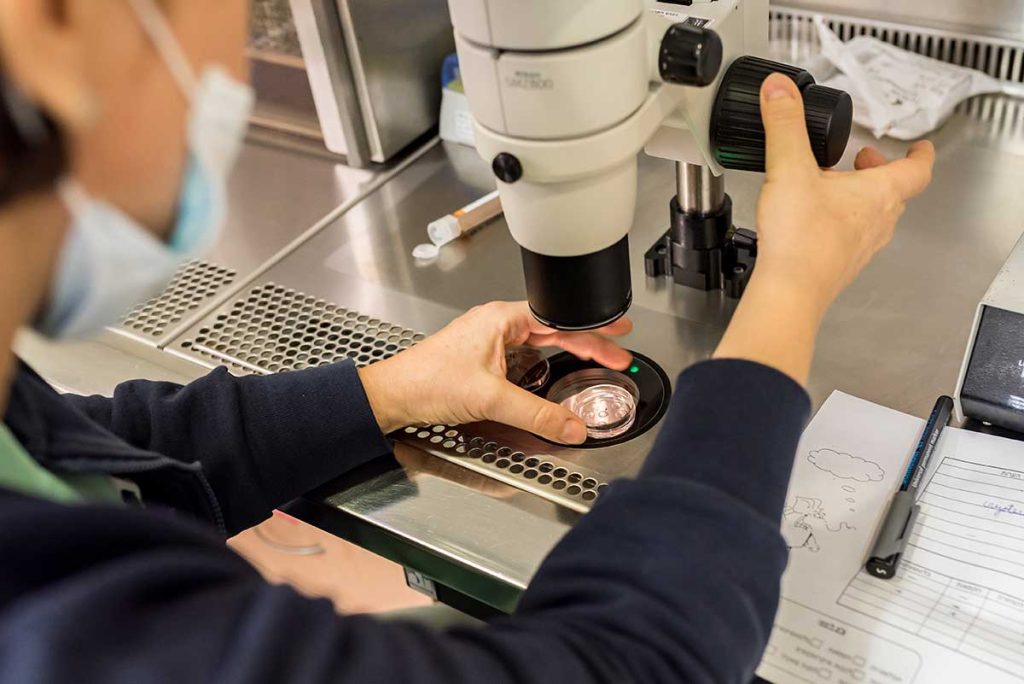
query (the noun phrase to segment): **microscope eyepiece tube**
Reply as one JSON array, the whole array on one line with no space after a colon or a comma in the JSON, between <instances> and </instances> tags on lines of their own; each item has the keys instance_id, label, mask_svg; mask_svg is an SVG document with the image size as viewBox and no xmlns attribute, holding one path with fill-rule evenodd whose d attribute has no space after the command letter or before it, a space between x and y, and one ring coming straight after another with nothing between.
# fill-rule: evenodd
<instances>
[{"instance_id":1,"label":"microscope eyepiece tube","mask_svg":"<svg viewBox=\"0 0 1024 684\"><path fill-rule=\"evenodd\" d=\"M577 256L547 256L522 248L522 254L528 298L532 312L539 321L553 328L572 331L595 329L614 322L629 310L632 300L628 235L608 248L589 254Z\"/></svg>"}]
</instances>

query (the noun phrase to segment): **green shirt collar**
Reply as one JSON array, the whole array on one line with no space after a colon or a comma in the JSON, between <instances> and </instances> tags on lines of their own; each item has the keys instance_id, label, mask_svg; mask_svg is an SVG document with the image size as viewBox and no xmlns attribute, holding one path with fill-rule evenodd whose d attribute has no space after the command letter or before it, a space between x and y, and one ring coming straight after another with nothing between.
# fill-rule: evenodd
<instances>
[{"instance_id":1,"label":"green shirt collar","mask_svg":"<svg viewBox=\"0 0 1024 684\"><path fill-rule=\"evenodd\" d=\"M118 491L109 477L98 474L56 474L41 466L22 446L5 425L0 424L0 486L26 495L66 504L93 502L120 502Z\"/></svg>"}]
</instances>

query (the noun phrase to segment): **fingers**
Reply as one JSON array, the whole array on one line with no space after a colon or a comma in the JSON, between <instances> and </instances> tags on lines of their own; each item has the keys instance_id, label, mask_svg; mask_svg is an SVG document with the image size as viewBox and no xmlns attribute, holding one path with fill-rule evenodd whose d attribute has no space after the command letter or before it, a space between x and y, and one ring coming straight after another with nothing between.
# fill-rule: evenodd
<instances>
[{"instance_id":1,"label":"fingers","mask_svg":"<svg viewBox=\"0 0 1024 684\"><path fill-rule=\"evenodd\" d=\"M632 355L610 339L599 334L591 333L554 333L546 335L534 334L527 339L526 344L539 347L550 346L560 348L584 360L593 360L606 367L618 370L622 370L628 367L632 361Z\"/></svg>"},{"instance_id":2,"label":"fingers","mask_svg":"<svg viewBox=\"0 0 1024 684\"><path fill-rule=\"evenodd\" d=\"M780 74L772 74L763 82L761 90L761 107L766 139L766 170L769 175L784 174L789 175L795 172L809 172L819 167L811 149L807 131L802 97L795 83L789 78Z\"/></svg>"},{"instance_id":3,"label":"fingers","mask_svg":"<svg viewBox=\"0 0 1024 684\"><path fill-rule=\"evenodd\" d=\"M595 361L607 367L620 370L628 367L632 359L631 354L608 338L622 336L632 332L633 323L626 316L596 331L576 333L555 330L537 321L530 310L527 302L495 302L482 307L481 315L496 316L496 322L504 331L504 344L509 345L551 346L560 348L582 359Z\"/></svg>"},{"instance_id":4,"label":"fingers","mask_svg":"<svg viewBox=\"0 0 1024 684\"><path fill-rule=\"evenodd\" d=\"M504 332L504 343L514 345L525 344L527 339L533 334L551 334L557 332L553 329L540 323L533 315L528 303L524 301L516 302L494 302L478 307L482 314L496 317Z\"/></svg>"},{"instance_id":5,"label":"fingers","mask_svg":"<svg viewBox=\"0 0 1024 684\"><path fill-rule=\"evenodd\" d=\"M633 324L630 318L624 316L611 324L608 325L594 331L594 333L611 337L619 337L627 335L633 330Z\"/></svg>"},{"instance_id":6,"label":"fingers","mask_svg":"<svg viewBox=\"0 0 1024 684\"><path fill-rule=\"evenodd\" d=\"M609 338L627 335L634 328L629 318L623 317L608 325L590 332L567 332L554 330L540 323L530 313L529 336L523 343L539 347L550 346L560 348L584 360L593 360L609 368L620 370L627 368L632 361L632 355Z\"/></svg>"},{"instance_id":7,"label":"fingers","mask_svg":"<svg viewBox=\"0 0 1024 684\"><path fill-rule=\"evenodd\" d=\"M864 170L883 166L890 161L878 150L872 147L864 147L858 154L855 160L855 170Z\"/></svg>"},{"instance_id":8,"label":"fingers","mask_svg":"<svg viewBox=\"0 0 1024 684\"><path fill-rule=\"evenodd\" d=\"M918 141L909 148L905 158L891 162L880 152L873 148L865 148L858 154L855 164L857 171L869 171L880 178L885 178L896 191L902 200L906 201L922 193L931 182L935 158L935 150L931 141Z\"/></svg>"},{"instance_id":9,"label":"fingers","mask_svg":"<svg viewBox=\"0 0 1024 684\"><path fill-rule=\"evenodd\" d=\"M929 140L915 142L909 149L905 158L890 163L879 169L888 176L904 199L909 199L922 193L931 182L935 158L935 148Z\"/></svg>"},{"instance_id":10,"label":"fingers","mask_svg":"<svg viewBox=\"0 0 1024 684\"><path fill-rule=\"evenodd\" d=\"M488 403L487 419L528 431L555 442L570 444L581 444L586 440L587 432L586 427L581 419L564 407L545 400L502 379L496 383L493 396Z\"/></svg>"},{"instance_id":11,"label":"fingers","mask_svg":"<svg viewBox=\"0 0 1024 684\"><path fill-rule=\"evenodd\" d=\"M533 315L527 302L518 302L511 304L517 314L525 317L525 322L530 333L545 335L560 332L540 322ZM627 317L623 316L609 325L590 331L586 334L596 334L614 337L624 336L630 333L633 329L632 321Z\"/></svg>"}]
</instances>

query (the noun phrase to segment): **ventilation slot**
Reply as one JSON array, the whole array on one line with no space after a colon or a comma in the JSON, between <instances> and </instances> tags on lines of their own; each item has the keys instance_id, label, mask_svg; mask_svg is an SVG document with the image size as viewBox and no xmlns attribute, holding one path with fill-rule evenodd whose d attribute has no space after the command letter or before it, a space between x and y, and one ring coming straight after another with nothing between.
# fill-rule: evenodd
<instances>
[{"instance_id":1,"label":"ventilation slot","mask_svg":"<svg viewBox=\"0 0 1024 684\"><path fill-rule=\"evenodd\" d=\"M575 508L585 510L608 486L597 474L544 455L531 455L483 437L464 433L452 426L433 426L424 428L410 427L404 430L406 438L420 443L421 448L472 469L489 474L499 473L506 476L499 479L520 479L531 483L529 490Z\"/></svg>"},{"instance_id":2,"label":"ventilation slot","mask_svg":"<svg viewBox=\"0 0 1024 684\"><path fill-rule=\"evenodd\" d=\"M128 314L118 326L122 331L158 340L169 329L178 323L189 313L194 311L214 297L235 280L236 272L208 262L192 261L180 268L166 289L157 297L139 305Z\"/></svg>"},{"instance_id":3,"label":"ventilation slot","mask_svg":"<svg viewBox=\"0 0 1024 684\"><path fill-rule=\"evenodd\" d=\"M1024 96L1024 43L977 36L961 35L917 27L829 14L821 14L830 28L845 41L865 34L906 50L957 65L979 70L1005 83L1010 92ZM820 43L813 20L817 12L775 7L770 15L770 39L773 56L777 59L799 64L804 62L819 52ZM975 97L960 104L956 111L992 125L990 135L994 138L1024 138L1024 100L1004 94L994 94Z\"/></svg>"},{"instance_id":4,"label":"ventilation slot","mask_svg":"<svg viewBox=\"0 0 1024 684\"><path fill-rule=\"evenodd\" d=\"M363 366L385 359L416 344L425 337L420 333L273 283L269 283L253 289L227 306L194 336L176 345L176 351L192 358L202 359L209 366L225 365L236 374L268 374L326 365L347 359ZM607 486L598 474L541 453L528 453L453 426L409 427L394 436L442 459L516 486L575 510L585 511Z\"/></svg>"},{"instance_id":5,"label":"ventilation slot","mask_svg":"<svg viewBox=\"0 0 1024 684\"><path fill-rule=\"evenodd\" d=\"M267 374L325 365L350 358L360 367L388 357L422 340L423 336L400 326L390 324L357 311L352 311L302 293L270 283L250 291L246 297L233 303L228 310L216 316L212 324L200 329L196 337L182 342L180 346L210 360L250 372Z\"/></svg>"},{"instance_id":6,"label":"ventilation slot","mask_svg":"<svg viewBox=\"0 0 1024 684\"><path fill-rule=\"evenodd\" d=\"M979 70L1006 83L1024 84L1024 44L987 37L963 35L880 21L867 20L832 14L822 14L828 26L845 42L861 35L868 35L906 50L946 62ZM770 38L775 47L795 57L806 57L816 53L820 46L813 20L817 13L785 8L776 8L770 15Z\"/></svg>"}]
</instances>

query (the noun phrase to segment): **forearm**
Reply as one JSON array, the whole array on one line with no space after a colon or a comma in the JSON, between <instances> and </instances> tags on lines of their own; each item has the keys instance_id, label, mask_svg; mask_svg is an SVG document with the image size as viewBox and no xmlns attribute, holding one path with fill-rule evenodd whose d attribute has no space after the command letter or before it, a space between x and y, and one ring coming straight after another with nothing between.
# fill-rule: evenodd
<instances>
[{"instance_id":1,"label":"forearm","mask_svg":"<svg viewBox=\"0 0 1024 684\"><path fill-rule=\"evenodd\" d=\"M796 446L811 407L807 395L796 383L775 370L747 362L731 360L700 363L679 376L675 396L658 439L635 482L615 482L597 504L566 537L540 569L520 605L521 616L548 616L552 629L572 643L574 629L589 633L599 643L589 667L604 666L620 675L613 681L748 681L766 643L777 604L779 581L787 556L778 529Z\"/></svg>"},{"instance_id":2,"label":"forearm","mask_svg":"<svg viewBox=\"0 0 1024 684\"><path fill-rule=\"evenodd\" d=\"M14 589L36 601L16 613L27 621L0 625L11 662L31 671L34 653L52 654L51 682L103 681L129 664L140 673L171 666L182 680L343 681L522 684L537 682L605 683L749 682L771 628L787 551L779 533L778 514L795 443L810 405L803 390L781 373L739 360L702 363L682 375L668 420L651 457L635 481L615 482L542 564L514 615L484 628L436 633L397 623L378 623L365 616L339 618L329 603L308 601L285 587L269 587L226 548L175 519L155 512L98 507L81 513L30 499L17 509L0 507L0 529L12 535L74 527L73 536L44 534L32 557L11 559L49 568L47 573L7 573L31 584ZM102 644L132 642L127 660L103 659ZM92 572L81 575L75 543L87 544L94 562ZM63 596L60 615L51 610L50 583ZM22 681L0 673L0 683Z\"/></svg>"},{"instance_id":3,"label":"forearm","mask_svg":"<svg viewBox=\"0 0 1024 684\"><path fill-rule=\"evenodd\" d=\"M802 385L806 385L809 375L817 332L828 305L821 294L804 285L798 279L773 271L766 263L765 268L758 267L713 357L717 359L740 359L756 362L781 371Z\"/></svg>"},{"instance_id":4,"label":"forearm","mask_svg":"<svg viewBox=\"0 0 1024 684\"><path fill-rule=\"evenodd\" d=\"M184 462L200 461L222 507L229 533L244 529L269 515L271 509L391 449L375 421L353 364L342 364L264 377L235 378L222 368L184 387L172 384L141 381L120 384L113 397L66 397L78 408L130 444Z\"/></svg>"}]
</instances>

